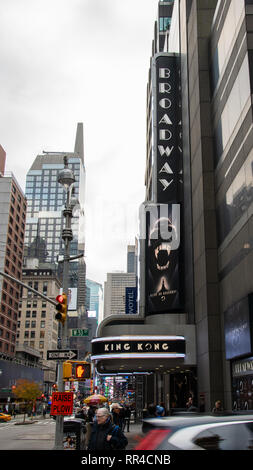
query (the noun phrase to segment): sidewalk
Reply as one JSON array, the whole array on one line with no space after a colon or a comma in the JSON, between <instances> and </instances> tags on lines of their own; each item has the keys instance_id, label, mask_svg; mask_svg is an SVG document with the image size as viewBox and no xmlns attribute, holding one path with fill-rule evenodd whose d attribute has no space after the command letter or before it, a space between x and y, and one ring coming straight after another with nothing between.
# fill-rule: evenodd
<instances>
[{"instance_id":1,"label":"sidewalk","mask_svg":"<svg viewBox=\"0 0 253 470\"><path fill-rule=\"evenodd\" d=\"M142 423L130 423L129 432L125 429L124 433L125 435L128 440L128 444L126 448L126 450L133 450L139 442L143 437L144 436L142 432ZM35 423L39 421L50 420L54 421L50 416L48 413L45 418L41 415L37 415L33 417L28 417L26 414L25 422L30 424L30 423L34 422ZM11 421L14 423L22 423L24 418L24 414L17 414L15 418L13 416ZM41 441L43 445L42 449L44 445L43 443L45 439L42 439L42 435L41 437ZM28 426L25 432L28 432L29 427L31 426ZM31 432L29 429L29 433ZM39 439L39 434L38 437Z\"/></svg>"},{"instance_id":2,"label":"sidewalk","mask_svg":"<svg viewBox=\"0 0 253 470\"><path fill-rule=\"evenodd\" d=\"M134 449L139 442L143 437L144 436L142 432L142 423L136 423L132 424L131 422L130 427L130 432L127 432L125 429L124 433L126 437L128 440L128 444L126 450L129 450Z\"/></svg>"}]
</instances>

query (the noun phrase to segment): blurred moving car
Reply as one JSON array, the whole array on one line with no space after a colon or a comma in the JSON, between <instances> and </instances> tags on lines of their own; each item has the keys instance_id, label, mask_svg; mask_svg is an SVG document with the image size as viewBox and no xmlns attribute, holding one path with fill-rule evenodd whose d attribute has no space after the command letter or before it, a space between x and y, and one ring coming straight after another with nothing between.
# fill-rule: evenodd
<instances>
[{"instance_id":1,"label":"blurred moving car","mask_svg":"<svg viewBox=\"0 0 253 470\"><path fill-rule=\"evenodd\" d=\"M12 415L6 414L1 412L0 415L0 422L5 422L10 421L12 417L10 416Z\"/></svg>"},{"instance_id":2,"label":"blurred moving car","mask_svg":"<svg viewBox=\"0 0 253 470\"><path fill-rule=\"evenodd\" d=\"M253 450L253 414L247 415L211 415L201 415L157 418L145 419L143 422L143 432L147 434L138 444L134 450Z\"/></svg>"}]
</instances>

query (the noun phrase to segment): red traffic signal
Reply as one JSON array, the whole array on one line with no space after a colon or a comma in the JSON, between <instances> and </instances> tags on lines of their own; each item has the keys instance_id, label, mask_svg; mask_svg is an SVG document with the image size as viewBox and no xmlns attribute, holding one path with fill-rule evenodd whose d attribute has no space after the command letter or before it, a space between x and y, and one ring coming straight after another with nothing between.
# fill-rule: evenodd
<instances>
[{"instance_id":1,"label":"red traffic signal","mask_svg":"<svg viewBox=\"0 0 253 470\"><path fill-rule=\"evenodd\" d=\"M59 303L56 306L57 314L56 312L55 318L56 320L61 321L61 322L63 325L66 320L67 316L67 295L64 293L60 294L56 297L56 301Z\"/></svg>"}]
</instances>

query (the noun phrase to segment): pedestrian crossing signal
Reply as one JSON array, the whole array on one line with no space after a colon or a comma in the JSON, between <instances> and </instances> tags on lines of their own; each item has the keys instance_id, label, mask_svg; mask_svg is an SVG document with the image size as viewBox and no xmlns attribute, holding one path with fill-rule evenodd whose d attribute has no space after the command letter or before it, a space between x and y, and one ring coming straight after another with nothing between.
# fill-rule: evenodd
<instances>
[{"instance_id":1,"label":"pedestrian crossing signal","mask_svg":"<svg viewBox=\"0 0 253 470\"><path fill-rule=\"evenodd\" d=\"M88 363L85 364L81 363L77 363L75 366L75 379L80 380L89 379L91 376L91 365Z\"/></svg>"}]
</instances>

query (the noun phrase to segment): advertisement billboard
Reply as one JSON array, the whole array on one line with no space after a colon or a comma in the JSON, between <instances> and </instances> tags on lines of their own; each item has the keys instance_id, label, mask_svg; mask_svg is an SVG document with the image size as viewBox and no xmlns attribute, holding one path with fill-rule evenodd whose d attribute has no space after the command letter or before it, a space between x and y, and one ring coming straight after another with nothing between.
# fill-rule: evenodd
<instances>
[{"instance_id":1,"label":"advertisement billboard","mask_svg":"<svg viewBox=\"0 0 253 470\"><path fill-rule=\"evenodd\" d=\"M146 315L161 313L168 313L181 312L183 308L183 292L181 275L182 259L181 261L180 226L180 205L174 205L154 205L146 206L146 262Z\"/></svg>"}]
</instances>

